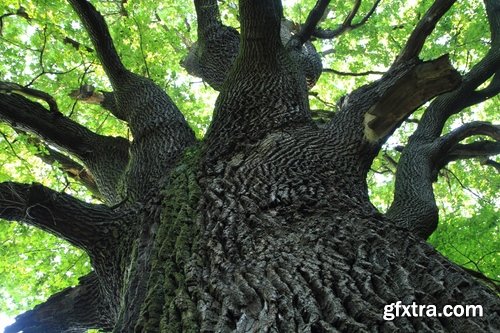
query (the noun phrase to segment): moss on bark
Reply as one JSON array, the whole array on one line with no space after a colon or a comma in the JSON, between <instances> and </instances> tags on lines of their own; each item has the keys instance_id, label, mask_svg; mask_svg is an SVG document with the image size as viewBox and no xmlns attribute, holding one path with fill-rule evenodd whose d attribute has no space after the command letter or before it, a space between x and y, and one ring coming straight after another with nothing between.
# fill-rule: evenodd
<instances>
[{"instance_id":1,"label":"moss on bark","mask_svg":"<svg viewBox=\"0 0 500 333\"><path fill-rule=\"evenodd\" d=\"M200 194L200 190L197 179L197 174L199 167L199 149L195 148L186 151L183 157L169 177L170 181L163 192L159 227L156 236L151 262L151 274L148 285L148 293L140 315L140 321L135 331L158 333L158 327L164 332L199 332L196 317L196 306L190 297L189 284L193 263L197 261L197 246L199 234L199 229L196 223L197 217L197 207Z\"/></svg>"}]
</instances>

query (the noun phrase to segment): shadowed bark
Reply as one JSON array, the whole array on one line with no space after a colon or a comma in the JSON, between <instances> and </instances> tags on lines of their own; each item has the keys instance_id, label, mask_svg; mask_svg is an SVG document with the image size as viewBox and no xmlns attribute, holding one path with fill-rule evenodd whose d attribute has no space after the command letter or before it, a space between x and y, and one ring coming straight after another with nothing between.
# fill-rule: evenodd
<instances>
[{"instance_id":1,"label":"shadowed bark","mask_svg":"<svg viewBox=\"0 0 500 333\"><path fill-rule=\"evenodd\" d=\"M76 287L66 289L52 296L44 303L21 315L16 318L16 323L6 328L5 333L15 333L21 330L25 333L60 332L84 333L91 328L101 328L106 331L111 330L113 326L112 321L108 319L112 317L109 304L107 304L107 299L100 294L99 289L99 282L95 274L92 273L79 279L80 284Z\"/></svg>"},{"instance_id":2,"label":"shadowed bark","mask_svg":"<svg viewBox=\"0 0 500 333\"><path fill-rule=\"evenodd\" d=\"M198 42L183 63L192 74L199 75L220 92L211 125L203 141L197 143L182 114L164 91L151 81L130 72L122 64L102 15L86 0L69 0L85 27L113 88L113 93L98 93L91 87L82 87L72 96L81 101L98 103L129 124L134 142L98 136L57 112L52 112L12 91L0 92L0 120L31 133L77 157L89 169L108 206L88 204L36 184L0 183L0 218L24 222L61 237L89 253L94 272L80 279L80 285L62 291L19 317L5 332L83 332L90 328L123 333L218 332L491 332L500 330L499 297L424 242L437 222L432 182L440 168L453 159L491 156L498 152L499 126L477 121L440 136L445 122L451 115L498 93L498 0L485 1L492 30L492 51L467 74L460 78L445 56L424 62L417 58L425 40L453 2L436 0L417 27L400 56L382 77L345 97L326 126L318 126L313 119L319 112L310 110L307 89L318 79L313 74L322 69L308 41L316 33L328 1L319 0L298 36L287 25L280 0L239 0L240 32L222 24L216 0L195 0L198 22ZM369 201L366 175L381 146L416 109L433 98L397 165L395 201L385 217ZM385 306L398 301L430 305L481 304L483 317L401 317L386 321L383 317ZM379 2L356 24L352 24L362 1L357 1L341 28L344 32L368 21ZM492 138L465 144L459 142L476 134ZM477 91L478 87L493 75L490 85ZM106 165L115 158L118 166ZM59 162L65 159L51 152Z\"/></svg>"},{"instance_id":3,"label":"shadowed bark","mask_svg":"<svg viewBox=\"0 0 500 333\"><path fill-rule=\"evenodd\" d=\"M113 235L117 236L122 228L116 214L106 206L87 204L68 195L51 190L39 184L30 185L5 182L0 184L0 207L1 205L0 217L6 220L23 222L41 229L68 241L72 244L83 249L92 254L101 250L98 243L112 241Z\"/></svg>"}]
</instances>

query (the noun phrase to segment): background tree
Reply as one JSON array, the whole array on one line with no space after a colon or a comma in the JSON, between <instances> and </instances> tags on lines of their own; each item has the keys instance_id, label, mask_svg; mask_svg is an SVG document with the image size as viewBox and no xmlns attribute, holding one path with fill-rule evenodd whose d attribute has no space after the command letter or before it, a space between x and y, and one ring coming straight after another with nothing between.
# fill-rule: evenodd
<instances>
[{"instance_id":1,"label":"background tree","mask_svg":"<svg viewBox=\"0 0 500 333\"><path fill-rule=\"evenodd\" d=\"M76 277L92 271L18 319L6 332L81 331L94 328L119 332L198 331L318 331L367 329L417 331L490 331L498 328L498 298L464 271L446 260L424 242L436 229L438 214L433 183L441 174L452 192L458 184L468 189L476 187L478 214L468 221L464 208L444 225L452 233L481 235L482 249L478 252L471 241L456 246L444 237L433 234L435 243L462 254L478 272L475 277L495 279L495 202L495 161L489 158L499 152L499 126L484 121L498 109L500 55L498 40L500 4L496 1L457 3L453 1L422 2L416 5L356 1L352 4L331 4L327 1L298 4L284 13L280 1L240 1L238 6L230 2L219 8L215 0L195 1L196 18L184 4L98 3L110 27L90 3L78 0L70 0L79 22L69 6L27 2L22 5L5 2L0 22L3 55L0 109L4 150L3 180L17 179L0 184L1 217L37 227L75 245L90 257L90 264L65 270ZM382 320L383 305L399 300L424 304L483 304L484 318ZM42 236L27 227L3 224L6 252L23 247L27 264L16 270L31 269L32 278L41 281L55 278L29 253L39 251ZM377 203L391 202L383 215L369 202L367 182L380 184L388 179L369 173L371 167L378 173L396 170L394 200L389 199L384 185L371 198ZM188 82L178 64L220 93L212 117L202 98L212 89L196 86L192 94L187 92ZM470 165L465 162L454 169L449 162L478 157L489 175L464 180ZM83 260L84 255L53 239L43 240L47 246L61 248L66 266ZM19 303L12 281L4 286L10 294L4 301L28 306L34 299ZM53 167L49 178L32 156ZM61 271L62 255L56 253L50 261ZM453 199L459 208L468 197L462 194ZM459 71L451 67L447 51ZM432 49L423 42L433 38ZM462 227L477 220L478 226ZM61 289L61 280L52 285Z\"/></svg>"}]
</instances>

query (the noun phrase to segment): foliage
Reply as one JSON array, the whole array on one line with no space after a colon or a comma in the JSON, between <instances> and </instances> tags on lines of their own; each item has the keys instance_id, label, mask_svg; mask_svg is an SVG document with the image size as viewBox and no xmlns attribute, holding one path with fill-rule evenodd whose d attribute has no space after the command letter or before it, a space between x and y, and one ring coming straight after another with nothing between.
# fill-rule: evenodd
<instances>
[{"instance_id":1,"label":"foliage","mask_svg":"<svg viewBox=\"0 0 500 333\"><path fill-rule=\"evenodd\" d=\"M72 10L66 3L43 0L4 0L0 5L0 13L18 13L3 17L0 36L0 80L15 82L51 93L57 100L61 111L97 133L128 137L129 133L123 123L101 108L77 103L67 94L85 83L104 90L111 90L86 35ZM196 38L196 23L193 5L187 2L170 0L160 1L113 1L93 1L106 18L118 49L126 66L135 72L149 77L166 89L187 118L198 137L202 137L208 125L216 94L199 79L188 76L179 64ZM498 237L499 232L498 215L499 201L495 200L500 180L494 169L472 160L452 163L441 174L435 186L435 192L440 208L440 226L430 240L438 249L457 263L479 270L491 278L500 279ZM0 310L12 314L27 310L53 293L77 282L77 278L90 269L87 259L80 251L47 234L21 224L0 223ZM323 66L343 72L356 73L371 71L382 72L388 68L419 19L432 2L428 0L418 2L397 0L381 3L367 24L332 41L315 41L316 48L324 53ZM488 30L483 6L480 0L458 1L440 23L428 41L420 57L428 60L448 52L456 68L465 73L487 50ZM76 182L68 178L55 166L48 166L35 156L42 153L27 134L14 132L11 128L0 123L0 181L12 179L19 182L40 182L58 191L64 191L86 200L95 200ZM405 144L415 124L407 122L397 131L373 165L368 181L373 203L383 212L391 202L395 165L400 157L395 148ZM310 95L311 109L334 110L337 100L357 87L379 78L380 74L357 76L324 73ZM497 120L500 97L496 97L449 120L446 131L471 120ZM322 26L335 28L351 10L351 2L335 1ZM287 18L301 23L316 1L285 1ZM223 19L234 26L239 26L235 1L224 1L221 7ZM364 0L359 13L366 13L373 3ZM421 113L416 112L411 119L418 120Z\"/></svg>"}]
</instances>

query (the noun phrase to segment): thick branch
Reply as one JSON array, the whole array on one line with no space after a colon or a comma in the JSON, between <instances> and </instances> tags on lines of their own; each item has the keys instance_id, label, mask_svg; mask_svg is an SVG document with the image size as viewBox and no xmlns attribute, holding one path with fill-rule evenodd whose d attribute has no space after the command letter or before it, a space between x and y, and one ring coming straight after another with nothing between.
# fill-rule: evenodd
<instances>
[{"instance_id":1,"label":"thick branch","mask_svg":"<svg viewBox=\"0 0 500 333\"><path fill-rule=\"evenodd\" d=\"M500 142L486 141L482 140L484 141L479 141L468 144L458 144L450 150L448 152L443 159L444 165L450 162L460 160L474 158L482 158L482 159L500 154Z\"/></svg>"},{"instance_id":2,"label":"thick branch","mask_svg":"<svg viewBox=\"0 0 500 333\"><path fill-rule=\"evenodd\" d=\"M130 158L123 181L124 189L123 195L132 201L141 197L155 186L160 178L167 173L173 166L186 147L195 143L195 136L185 119L177 107L167 94L151 80L135 74L124 68L115 49L105 21L101 14L86 0L69 0L78 14L90 36L113 87L118 117L127 121L134 139L130 149Z\"/></svg>"},{"instance_id":3,"label":"thick branch","mask_svg":"<svg viewBox=\"0 0 500 333\"><path fill-rule=\"evenodd\" d=\"M122 138L100 136L59 113L50 112L37 103L29 100L22 96L14 94L0 94L0 120L9 123L12 127L33 133L47 142L64 150L80 159L90 171L94 177L101 193L109 204L122 201L117 191L118 184L128 162L128 154L129 142Z\"/></svg>"},{"instance_id":4,"label":"thick branch","mask_svg":"<svg viewBox=\"0 0 500 333\"><path fill-rule=\"evenodd\" d=\"M367 173L370 169L373 160L377 155L382 145L398 126L419 107L437 95L454 88L459 84L459 75L452 67L447 57L442 57L431 61L425 62L416 59L389 69L380 79L357 89L343 98L338 104L340 110L335 115L328 127L328 133L344 146L353 147L353 154L359 157L360 170Z\"/></svg>"},{"instance_id":5,"label":"thick branch","mask_svg":"<svg viewBox=\"0 0 500 333\"><path fill-rule=\"evenodd\" d=\"M80 279L80 284L76 287L68 288L50 297L46 302L36 306L33 310L28 311L16 317L16 322L5 329L5 333L16 333L20 332L27 333L54 332L63 333L83 333L90 329L98 329L106 331L110 331L113 327L114 321L112 317L110 309L105 298L101 296L99 282L97 277L93 272Z\"/></svg>"},{"instance_id":6,"label":"thick branch","mask_svg":"<svg viewBox=\"0 0 500 333\"><path fill-rule=\"evenodd\" d=\"M436 140L437 149L436 158L436 167L437 171L444 167L449 162L461 159L480 157L489 157L499 153L500 145L500 126L485 122L473 122L464 125L445 135ZM469 144L459 144L459 142L474 135L481 135L488 136L496 140L498 142L484 141L480 141Z\"/></svg>"},{"instance_id":7,"label":"thick branch","mask_svg":"<svg viewBox=\"0 0 500 333\"><path fill-rule=\"evenodd\" d=\"M316 4L309 14L307 19L303 26L302 26L300 31L297 35L297 39L298 39L301 45L308 41L313 34L318 24L322 19L325 12L331 0L317 0Z\"/></svg>"},{"instance_id":8,"label":"thick branch","mask_svg":"<svg viewBox=\"0 0 500 333\"><path fill-rule=\"evenodd\" d=\"M410 142L404 150L397 167L394 200L386 215L401 226L405 227L421 238L426 239L433 233L438 223L438 212L432 188L432 184L436 179L439 171L449 162L461 159L476 158L486 158L500 153L500 142L482 141L469 144L456 144L460 139L473 133L489 135L495 132L494 136L498 136L498 128L496 129L477 123L460 129L452 133L437 144L426 144ZM445 152L444 146L452 146Z\"/></svg>"},{"instance_id":9,"label":"thick branch","mask_svg":"<svg viewBox=\"0 0 500 333\"><path fill-rule=\"evenodd\" d=\"M182 61L182 65L190 74L201 78L216 90L220 90L237 55L240 43L239 38L239 34L234 28L223 25L221 21L218 7L217 0L195 0L195 5L197 14L198 30L198 41L194 44L186 58Z\"/></svg>"},{"instance_id":10,"label":"thick branch","mask_svg":"<svg viewBox=\"0 0 500 333\"><path fill-rule=\"evenodd\" d=\"M477 98L475 89L498 71L500 67L500 37L500 2L493 0L487 0L485 3L491 30L492 41L490 50L482 60L471 69L464 77L461 85L452 92L437 97L431 104L422 117L415 132L411 137L400 159L396 176L394 200L387 214L390 218L413 231L425 239L435 230L438 220L437 209L433 192L432 183L436 178L440 167L444 166L450 155L444 155L455 147L461 139L474 134L483 134L490 135L496 138L498 134L498 128L482 123L475 123L466 125L439 139L441 133L445 123L450 116L481 100ZM497 84L495 76L487 90L488 93L493 93Z\"/></svg>"},{"instance_id":11,"label":"thick branch","mask_svg":"<svg viewBox=\"0 0 500 333\"><path fill-rule=\"evenodd\" d=\"M41 99L45 101L49 105L50 111L55 113L59 113L59 109L55 100L52 96L42 91L30 88L24 87L15 83L7 82L0 81L0 92L8 94L13 93L17 93L19 94Z\"/></svg>"},{"instance_id":12,"label":"thick branch","mask_svg":"<svg viewBox=\"0 0 500 333\"><path fill-rule=\"evenodd\" d=\"M404 149L397 167L394 200L386 215L400 225L409 229L417 235L425 239L429 237L438 225L438 212L433 192L432 184L436 179L439 171L448 163L455 160L468 158L487 157L500 153L500 144L495 142L483 141L470 144L459 144L460 141L473 135L486 135L498 140L500 139L500 128L484 122L474 122L463 126L440 138L434 142L428 143L412 138Z\"/></svg>"},{"instance_id":13,"label":"thick branch","mask_svg":"<svg viewBox=\"0 0 500 333\"><path fill-rule=\"evenodd\" d=\"M234 28L226 26L222 24L216 0L196 0L195 3L197 13L198 29L198 41L194 44L186 58L182 61L182 65L190 74L201 78L209 84L214 89L220 91L225 80L238 54L240 45L240 35ZM292 35L289 22L281 17L281 42L285 45L293 41L292 47L288 47L290 53L294 53L298 63L306 78L308 87L313 87L321 73L322 66L320 57L310 42L306 42L303 46ZM271 46L266 52L279 48ZM256 19L262 24L260 16Z\"/></svg>"},{"instance_id":14,"label":"thick branch","mask_svg":"<svg viewBox=\"0 0 500 333\"><path fill-rule=\"evenodd\" d=\"M366 123L365 133L368 139L372 141L379 140L385 141L402 122L406 118L419 107L434 97L438 95L456 88L460 83L460 76L457 71L453 68L446 55L433 61L423 63L418 65L395 83L367 113L365 117Z\"/></svg>"},{"instance_id":15,"label":"thick branch","mask_svg":"<svg viewBox=\"0 0 500 333\"><path fill-rule=\"evenodd\" d=\"M476 135L483 135L488 136L500 142L500 125L494 125L490 123L477 121L478 122L473 122L463 125L449 133L443 136L437 140L438 150L439 148L439 154L443 154L448 152L452 148L456 146L459 142L469 137Z\"/></svg>"},{"instance_id":16,"label":"thick branch","mask_svg":"<svg viewBox=\"0 0 500 333\"><path fill-rule=\"evenodd\" d=\"M371 16L375 11L377 7L381 0L376 0L373 6L363 18L357 23L353 24L352 21L356 15L359 9L361 4L361 0L356 0L353 8L344 21L340 26L335 29L331 30L327 29L326 30L320 29L316 29L312 35L315 37L323 39L332 39L337 37L341 35L346 32L353 30L360 27L366 23Z\"/></svg>"},{"instance_id":17,"label":"thick branch","mask_svg":"<svg viewBox=\"0 0 500 333\"><path fill-rule=\"evenodd\" d=\"M413 147L408 145L402 155L397 166L394 199L389 209L386 214L386 216L401 226L407 228L417 236L426 239L433 233L437 226L438 222L438 210L432 188L432 184L435 179L436 175L434 164L432 161L432 155L433 149L428 145L420 145Z\"/></svg>"},{"instance_id":18,"label":"thick branch","mask_svg":"<svg viewBox=\"0 0 500 333\"><path fill-rule=\"evenodd\" d=\"M240 12L242 20L242 43L240 47L240 52L217 101L213 120L206 137L207 148L206 155L210 160L215 160L225 154L233 154L238 150L234 147L257 141L272 130L283 129L289 126L298 126L311 123L307 94L307 87L304 73L298 67L298 59L281 44L280 28L282 11L280 0L266 1L240 0Z\"/></svg>"},{"instance_id":19,"label":"thick branch","mask_svg":"<svg viewBox=\"0 0 500 333\"><path fill-rule=\"evenodd\" d=\"M20 221L36 227L55 235L90 253L96 250L97 243L108 240L114 234L118 235L120 225L117 221L116 214L106 206L89 204L76 199L66 194L57 192L38 184L31 185L8 182L0 183L0 217L10 221Z\"/></svg>"},{"instance_id":20,"label":"thick branch","mask_svg":"<svg viewBox=\"0 0 500 333\"><path fill-rule=\"evenodd\" d=\"M97 11L89 1L83 0L69 0L69 2L77 13L90 36L100 61L108 77L111 81L113 85L118 84L128 73L121 61L115 48L103 17Z\"/></svg>"},{"instance_id":21,"label":"thick branch","mask_svg":"<svg viewBox=\"0 0 500 333\"><path fill-rule=\"evenodd\" d=\"M414 135L421 140L431 141L439 137L445 124L449 117L472 105L482 102L494 96L500 92L500 86L498 73L500 66L500 5L497 1L490 0L485 1L490 25L492 39L490 49L484 58L480 61L463 77L462 84L456 89L435 99L428 108L424 114ZM494 76L489 86L481 90L475 91L479 86L484 83L492 76Z\"/></svg>"},{"instance_id":22,"label":"thick branch","mask_svg":"<svg viewBox=\"0 0 500 333\"><path fill-rule=\"evenodd\" d=\"M463 101L463 108L465 108L477 104L481 103L495 96L500 93L500 67L495 73L491 81L488 86L482 89L471 92L470 96L467 101Z\"/></svg>"},{"instance_id":23,"label":"thick branch","mask_svg":"<svg viewBox=\"0 0 500 333\"><path fill-rule=\"evenodd\" d=\"M218 31L222 26L217 0L194 0L195 7L197 15L198 27L198 34L199 42L202 43L208 38L215 33L218 33Z\"/></svg>"},{"instance_id":24,"label":"thick branch","mask_svg":"<svg viewBox=\"0 0 500 333\"><path fill-rule=\"evenodd\" d=\"M281 21L283 17L283 10L281 0L240 0L239 6L241 25L241 44L240 55L244 57L246 56L251 57L255 60L262 59L266 61L273 57L282 46L280 32Z\"/></svg>"},{"instance_id":25,"label":"thick branch","mask_svg":"<svg viewBox=\"0 0 500 333\"><path fill-rule=\"evenodd\" d=\"M82 158L91 151L90 141L92 141L94 134L87 129L68 118L58 113L52 113L47 110L41 105L17 94L8 94L0 93L0 120L7 122L13 127L31 132L36 134L40 137Z\"/></svg>"},{"instance_id":26,"label":"thick branch","mask_svg":"<svg viewBox=\"0 0 500 333\"><path fill-rule=\"evenodd\" d=\"M378 75L382 75L386 73L384 72L378 71L374 71L354 72L348 72L340 71L335 69L329 68L324 68L322 71L326 73L331 73L342 76L352 76L356 77L359 76Z\"/></svg>"},{"instance_id":27,"label":"thick branch","mask_svg":"<svg viewBox=\"0 0 500 333\"><path fill-rule=\"evenodd\" d=\"M415 28L409 38L405 46L395 62L404 62L417 57L422 49L426 39L432 32L438 22L442 17L451 7L457 0L436 0L424 15Z\"/></svg>"},{"instance_id":28,"label":"thick branch","mask_svg":"<svg viewBox=\"0 0 500 333\"><path fill-rule=\"evenodd\" d=\"M454 91L438 97L431 104L422 117L415 132L410 139L401 157L396 176L394 201L387 214L392 219L409 228L424 238L428 237L434 230L437 224L437 210L432 187L432 183L436 178L438 169L445 165L450 155L444 155L458 144L460 140L474 133L481 134L490 134L497 130L483 123L469 124L438 140L446 120L452 115L459 112L464 108L480 101L475 89L498 71L500 64L500 59L498 31L500 27L500 3L492 1L486 1L486 7L492 33L492 47L485 57L477 64L464 77L461 85ZM495 77L486 91L494 94L496 85Z\"/></svg>"}]
</instances>

